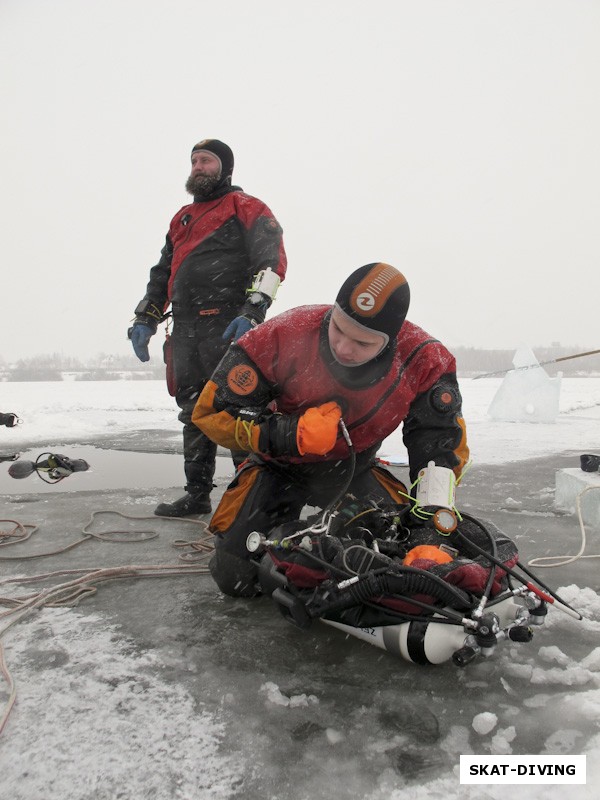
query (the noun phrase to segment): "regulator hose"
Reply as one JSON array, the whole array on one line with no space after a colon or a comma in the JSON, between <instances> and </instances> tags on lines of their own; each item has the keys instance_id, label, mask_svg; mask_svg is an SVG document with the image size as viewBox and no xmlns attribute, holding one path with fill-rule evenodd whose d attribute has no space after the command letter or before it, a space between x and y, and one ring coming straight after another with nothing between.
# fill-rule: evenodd
<instances>
[{"instance_id":1,"label":"regulator hose","mask_svg":"<svg viewBox=\"0 0 600 800\"><path fill-rule=\"evenodd\" d=\"M433 574L411 567L402 567L397 574L387 571L374 571L358 576L358 580L334 592L329 587L328 596L315 596L308 604L310 616L321 616L325 613L346 609L369 602L384 595L402 595L410 603L410 595L422 594L430 596L444 605L467 610L472 608L473 602L467 593L447 583Z\"/></svg>"},{"instance_id":2,"label":"regulator hose","mask_svg":"<svg viewBox=\"0 0 600 800\"><path fill-rule=\"evenodd\" d=\"M534 587L527 583L522 576L517 573L515 569L509 567L494 556L487 552L456 530L457 538L466 542L492 563L504 570L507 574L512 576L522 583L526 583L534 591ZM553 598L577 615L581 619L581 614L542 581L533 572L529 570L518 560L515 566L520 569L533 580ZM476 524L487 533L487 531L482 523L469 515L463 514L463 518L469 519Z\"/></svg>"}]
</instances>

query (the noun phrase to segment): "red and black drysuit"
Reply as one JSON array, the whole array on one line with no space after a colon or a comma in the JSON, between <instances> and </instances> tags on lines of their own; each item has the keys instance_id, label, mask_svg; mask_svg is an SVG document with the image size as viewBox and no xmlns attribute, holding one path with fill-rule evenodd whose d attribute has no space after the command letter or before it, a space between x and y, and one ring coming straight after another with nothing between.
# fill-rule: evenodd
<instances>
[{"instance_id":1,"label":"red and black drysuit","mask_svg":"<svg viewBox=\"0 0 600 800\"><path fill-rule=\"evenodd\" d=\"M396 340L372 361L358 367L343 367L332 357L327 333L332 306L304 306L281 314L241 337L228 351L204 389L193 412L193 422L215 442L229 448L247 450L253 454L229 486L211 520L210 529L215 535L216 550L210 569L221 590L234 596L255 594L255 567L248 559L245 543L248 533L256 530L267 534L276 525L298 519L305 505L325 507L346 483L353 458L341 432L332 450L324 456L299 454L295 434L298 418L306 409L332 401L338 402L356 454L355 471L347 491L364 500L403 502L398 493L407 491L400 481L374 461L382 441L403 423L403 440L408 450L411 482L429 461L460 473L469 457L453 355L438 341L406 320Z\"/></svg>"},{"instance_id":2,"label":"red and black drysuit","mask_svg":"<svg viewBox=\"0 0 600 800\"><path fill-rule=\"evenodd\" d=\"M215 466L216 444L191 423L191 413L202 389L229 345L221 336L231 321L240 314L262 323L267 306L259 307L247 303L247 294L258 271L271 268L283 281L287 264L280 225L264 202L244 193L239 187L224 183L208 197L195 197L194 202L181 208L172 219L160 260L151 270L146 295L136 310L137 320L156 326L156 322L142 312L150 304L164 312L172 304L173 328L165 352L169 389L181 409L179 418L183 425L183 447L187 491L193 494L211 491Z\"/></svg>"}]
</instances>

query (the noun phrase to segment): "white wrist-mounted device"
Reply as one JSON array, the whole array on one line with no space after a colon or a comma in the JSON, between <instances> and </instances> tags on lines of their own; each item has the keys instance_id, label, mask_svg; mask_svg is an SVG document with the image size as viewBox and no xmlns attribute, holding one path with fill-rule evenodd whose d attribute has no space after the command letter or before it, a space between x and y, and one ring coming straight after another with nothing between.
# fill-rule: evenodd
<instances>
[{"instance_id":1,"label":"white wrist-mounted device","mask_svg":"<svg viewBox=\"0 0 600 800\"><path fill-rule=\"evenodd\" d=\"M266 268L254 276L254 280L252 285L248 292L249 296L248 299L251 303L260 304L266 296L271 303L274 299L281 281L278 275L270 268Z\"/></svg>"}]
</instances>

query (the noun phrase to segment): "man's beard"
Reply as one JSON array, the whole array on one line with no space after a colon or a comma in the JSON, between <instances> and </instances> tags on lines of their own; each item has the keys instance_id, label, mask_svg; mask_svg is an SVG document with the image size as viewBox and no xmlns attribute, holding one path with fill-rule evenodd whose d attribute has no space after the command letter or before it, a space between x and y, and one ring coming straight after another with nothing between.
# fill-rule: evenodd
<instances>
[{"instance_id":1,"label":"man's beard","mask_svg":"<svg viewBox=\"0 0 600 800\"><path fill-rule=\"evenodd\" d=\"M208 176L201 174L192 174L187 179L185 187L187 192L193 196L200 196L207 197L212 193L221 180L221 176Z\"/></svg>"}]
</instances>

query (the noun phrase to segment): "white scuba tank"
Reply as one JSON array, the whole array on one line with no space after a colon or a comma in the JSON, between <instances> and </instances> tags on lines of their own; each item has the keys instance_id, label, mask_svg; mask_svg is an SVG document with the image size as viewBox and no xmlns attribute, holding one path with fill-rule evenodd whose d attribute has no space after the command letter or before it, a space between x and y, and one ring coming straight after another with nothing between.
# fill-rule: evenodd
<instances>
[{"instance_id":1,"label":"white scuba tank","mask_svg":"<svg viewBox=\"0 0 600 800\"><path fill-rule=\"evenodd\" d=\"M440 664L450 659L456 651L463 647L469 634L459 625L433 622L429 619L415 620L394 625L360 628L325 619L320 620L326 624L411 662L423 664ZM515 620L523 607L511 597L490 607L490 611L498 616L500 627L504 628Z\"/></svg>"}]
</instances>

